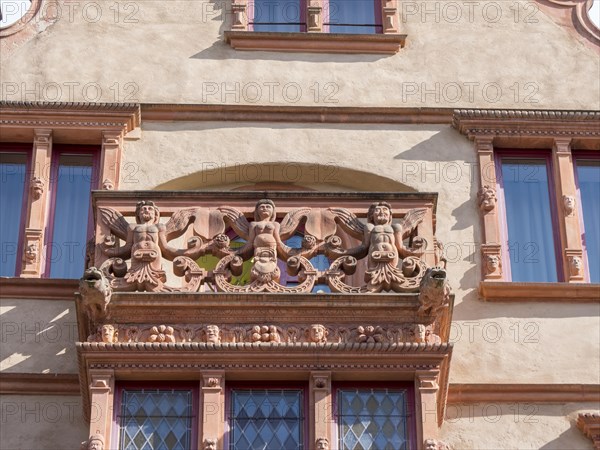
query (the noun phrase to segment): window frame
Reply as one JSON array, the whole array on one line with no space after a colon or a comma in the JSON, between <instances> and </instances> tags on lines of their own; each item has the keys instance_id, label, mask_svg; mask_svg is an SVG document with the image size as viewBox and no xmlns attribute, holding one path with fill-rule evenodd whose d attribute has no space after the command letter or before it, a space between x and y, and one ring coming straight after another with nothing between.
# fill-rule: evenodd
<instances>
[{"instance_id":1,"label":"window frame","mask_svg":"<svg viewBox=\"0 0 600 450\"><path fill-rule=\"evenodd\" d=\"M371 25L355 25L356 26L370 26L378 30L374 33L337 33L338 34L358 34L362 35L379 34L384 34L384 29L382 9L384 0L371 0L373 5L374 13L374 18L375 24ZM330 29L331 23L329 23L330 19L331 5L335 0L323 0L323 19L322 32L327 34L337 34L335 31L332 33ZM346 1L344 0L337 0L338 1Z\"/></svg>"},{"instance_id":2,"label":"window frame","mask_svg":"<svg viewBox=\"0 0 600 450\"><path fill-rule=\"evenodd\" d=\"M86 243L94 232L93 207L91 199L91 192L97 189L100 183L99 176L99 170L101 150L101 146L87 145L73 145L55 144L52 149L48 183L49 203L49 211L47 215L44 238L44 247L45 253L42 264L41 277L50 279L51 268L52 264L52 252L49 246L54 236L55 224L55 219L58 185L58 173L60 165L60 157L64 155L81 156L91 156L92 162L91 169L90 192L90 199L88 207L88 211L86 235Z\"/></svg>"},{"instance_id":3,"label":"window frame","mask_svg":"<svg viewBox=\"0 0 600 450\"><path fill-rule=\"evenodd\" d=\"M583 203L581 198L580 185L578 171L578 161L595 161L600 162L600 155L596 152L585 150L573 150L572 153L573 169L575 182L576 196L576 208L580 226L581 244L582 244L584 267L584 279L586 283L597 284L591 281L591 274L589 266L589 260L586 243L585 232L585 224L583 208Z\"/></svg>"},{"instance_id":4,"label":"window frame","mask_svg":"<svg viewBox=\"0 0 600 450\"><path fill-rule=\"evenodd\" d=\"M548 182L548 195L551 220L552 240L554 244L554 252L556 268L556 281L546 282L549 283L557 283L564 282L564 269L562 257L563 253L557 207L555 199L557 198L556 181L553 170L553 165L551 149L530 150L504 149L501 148L494 151L494 162L496 173L496 189L498 202L500 239L502 248L501 255L505 281L513 282L512 278L511 255L510 257L506 201L504 193L504 184L502 172L502 162L504 159L527 160L539 160L545 163ZM536 283L540 281L530 281Z\"/></svg>"},{"instance_id":5,"label":"window frame","mask_svg":"<svg viewBox=\"0 0 600 450\"><path fill-rule=\"evenodd\" d=\"M0 142L0 153L5 154L25 154L26 159L23 188L23 193L19 223L18 235L16 249L16 259L12 277L19 277L21 272L21 268L23 261L25 231L27 220L28 207L30 200L30 181L32 177L32 145L21 143L12 143Z\"/></svg>"},{"instance_id":6,"label":"window frame","mask_svg":"<svg viewBox=\"0 0 600 450\"><path fill-rule=\"evenodd\" d=\"M299 25L299 31L257 31L260 32L290 33L298 32L303 33L308 32L308 26L307 22L308 16L307 12L309 4L309 0L296 0L298 5L299 14L298 23L290 22L289 25ZM254 30L256 15L256 4L258 0L251 0L248 4L247 8L248 16L248 31L257 32ZM260 25L276 25L266 22L257 24ZM277 23L277 25L286 25L283 23Z\"/></svg>"},{"instance_id":7,"label":"window frame","mask_svg":"<svg viewBox=\"0 0 600 450\"><path fill-rule=\"evenodd\" d=\"M303 396L301 405L303 409L301 412L303 423L301 428L303 433L303 441L302 450L310 450L309 431L310 433L310 414L309 391L308 380L304 380L292 381L227 381L225 388L225 399L224 403L225 407L223 441L223 450L231 450L231 436L232 430L231 423L233 407L233 391L237 389L244 390L250 390L254 389L261 390L275 389L282 390L301 390Z\"/></svg>"},{"instance_id":8,"label":"window frame","mask_svg":"<svg viewBox=\"0 0 600 450\"><path fill-rule=\"evenodd\" d=\"M119 420L122 405L123 391L128 389L132 390L137 389L160 390L179 390L183 391L187 390L191 391L192 399L192 431L191 440L192 446L190 450L199 450L198 446L199 434L199 422L203 419L200 407L200 390L198 381L121 381L117 380L115 384L115 391L113 405L111 433L111 447L117 449L119 444L120 432L121 426Z\"/></svg>"},{"instance_id":9,"label":"window frame","mask_svg":"<svg viewBox=\"0 0 600 450\"><path fill-rule=\"evenodd\" d=\"M408 450L416 450L418 446L417 412L414 381L388 381L380 382L358 381L332 381L331 392L333 426L331 430L332 434L332 448L337 448L340 446L339 425L339 413L338 394L340 390L347 389L379 389L402 390L406 390L406 409L411 414L406 418L406 423Z\"/></svg>"}]
</instances>

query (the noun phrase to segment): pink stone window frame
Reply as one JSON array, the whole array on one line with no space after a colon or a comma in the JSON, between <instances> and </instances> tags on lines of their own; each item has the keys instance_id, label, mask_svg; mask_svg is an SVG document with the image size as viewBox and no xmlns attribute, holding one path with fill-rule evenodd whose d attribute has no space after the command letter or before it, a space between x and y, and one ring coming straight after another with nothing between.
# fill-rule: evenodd
<instances>
[{"instance_id":1,"label":"pink stone window frame","mask_svg":"<svg viewBox=\"0 0 600 450\"><path fill-rule=\"evenodd\" d=\"M537 150L500 149L494 148L494 158L496 178L497 202L498 206L500 234L502 253L502 263L505 281L512 281L512 272L508 240L508 230L506 212L506 206L504 192L504 186L502 178L502 160L506 158L515 159L537 159L545 162L547 172L548 184L548 189L553 238L555 254L557 277L557 282L564 282L562 255L563 251L560 239L560 234L558 220L558 213L555 200L556 196L556 191L552 163L552 154L550 149Z\"/></svg>"},{"instance_id":2,"label":"pink stone window frame","mask_svg":"<svg viewBox=\"0 0 600 450\"><path fill-rule=\"evenodd\" d=\"M191 450L198 450L198 428L199 422L202 418L200 413L199 402L200 393L199 382L185 381L156 381L152 382L134 381L127 381L121 382L117 381L115 391L111 432L111 437L112 447L116 449L119 442L119 434L120 428L119 417L122 404L123 390L139 390L143 389L154 390L174 390L191 391L192 399L192 410L195 418L192 421L192 434L191 438L192 446Z\"/></svg>"}]
</instances>

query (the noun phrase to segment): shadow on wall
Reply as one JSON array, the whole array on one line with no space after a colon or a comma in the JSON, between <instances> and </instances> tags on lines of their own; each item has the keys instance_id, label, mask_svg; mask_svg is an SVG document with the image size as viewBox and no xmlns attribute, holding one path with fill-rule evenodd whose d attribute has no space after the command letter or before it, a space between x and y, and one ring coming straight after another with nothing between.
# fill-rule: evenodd
<instances>
[{"instance_id":1,"label":"shadow on wall","mask_svg":"<svg viewBox=\"0 0 600 450\"><path fill-rule=\"evenodd\" d=\"M326 165L299 163L281 163L277 162L260 164L238 164L231 166L216 163L205 170L181 177L155 187L156 190L197 190L215 188L222 190L234 190L242 188L262 190L316 190L333 192L337 191L366 192L386 191L395 192L416 192L416 190L392 179L371 173L332 165Z\"/></svg>"},{"instance_id":2,"label":"shadow on wall","mask_svg":"<svg viewBox=\"0 0 600 450\"><path fill-rule=\"evenodd\" d=\"M7 300L3 299L0 317L0 345L2 349L0 356L0 370L4 372L35 373L78 373L75 343L78 339L77 322L74 303L67 301L22 300Z\"/></svg>"}]
</instances>

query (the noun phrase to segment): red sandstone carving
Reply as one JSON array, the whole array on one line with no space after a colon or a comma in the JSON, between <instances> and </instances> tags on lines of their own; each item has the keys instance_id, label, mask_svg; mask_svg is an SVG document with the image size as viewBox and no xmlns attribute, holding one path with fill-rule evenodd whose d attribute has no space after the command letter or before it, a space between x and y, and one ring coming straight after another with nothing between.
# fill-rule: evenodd
<instances>
[{"instance_id":1,"label":"red sandstone carving","mask_svg":"<svg viewBox=\"0 0 600 450\"><path fill-rule=\"evenodd\" d=\"M422 279L419 297L421 306L418 312L432 316L437 316L443 309L448 307L450 300L450 288L446 276L446 272L443 268L436 267L427 271Z\"/></svg>"},{"instance_id":2,"label":"red sandstone carving","mask_svg":"<svg viewBox=\"0 0 600 450\"><path fill-rule=\"evenodd\" d=\"M82 303L93 323L108 317L108 309L112 294L112 289L108 279L99 269L92 267L85 271L83 277L80 279L79 288L82 298Z\"/></svg>"},{"instance_id":3,"label":"red sandstone carving","mask_svg":"<svg viewBox=\"0 0 600 450\"><path fill-rule=\"evenodd\" d=\"M312 324L308 333L310 341L317 343L323 343L327 342L328 331L327 331L326 327L320 324Z\"/></svg>"},{"instance_id":4,"label":"red sandstone carving","mask_svg":"<svg viewBox=\"0 0 600 450\"><path fill-rule=\"evenodd\" d=\"M319 450L329 450L329 442L327 438L321 437L316 440L316 449Z\"/></svg>"},{"instance_id":5,"label":"red sandstone carving","mask_svg":"<svg viewBox=\"0 0 600 450\"><path fill-rule=\"evenodd\" d=\"M217 450L217 440L212 438L207 438L204 440L204 444L203 449L206 450Z\"/></svg>"},{"instance_id":6,"label":"red sandstone carving","mask_svg":"<svg viewBox=\"0 0 600 450\"><path fill-rule=\"evenodd\" d=\"M578 415L577 426L588 438L592 440L596 449L600 449L600 414L596 413L586 413Z\"/></svg>"},{"instance_id":7,"label":"red sandstone carving","mask_svg":"<svg viewBox=\"0 0 600 450\"><path fill-rule=\"evenodd\" d=\"M494 189L488 185L484 185L481 189L478 194L478 199L479 207L483 212L488 212L494 209L497 201L496 194Z\"/></svg>"},{"instance_id":8,"label":"red sandstone carving","mask_svg":"<svg viewBox=\"0 0 600 450\"><path fill-rule=\"evenodd\" d=\"M442 441L433 439L426 439L424 443L424 449L427 450L451 450L450 446Z\"/></svg>"},{"instance_id":9,"label":"red sandstone carving","mask_svg":"<svg viewBox=\"0 0 600 450\"><path fill-rule=\"evenodd\" d=\"M169 326L161 325L159 326L155 326L151 329L151 333L149 337L149 342L176 342L176 339L174 335L174 328Z\"/></svg>"},{"instance_id":10,"label":"red sandstone carving","mask_svg":"<svg viewBox=\"0 0 600 450\"><path fill-rule=\"evenodd\" d=\"M103 436L99 434L94 434L86 441L82 442L81 446L81 450L104 450L105 441Z\"/></svg>"},{"instance_id":11,"label":"red sandstone carving","mask_svg":"<svg viewBox=\"0 0 600 450\"><path fill-rule=\"evenodd\" d=\"M42 196L44 192L44 183L41 178L37 177L33 177L30 183L30 189L31 195L34 200L39 200Z\"/></svg>"},{"instance_id":12,"label":"red sandstone carving","mask_svg":"<svg viewBox=\"0 0 600 450\"><path fill-rule=\"evenodd\" d=\"M565 216L570 216L574 213L575 209L575 197L570 195L563 195L563 208Z\"/></svg>"}]
</instances>

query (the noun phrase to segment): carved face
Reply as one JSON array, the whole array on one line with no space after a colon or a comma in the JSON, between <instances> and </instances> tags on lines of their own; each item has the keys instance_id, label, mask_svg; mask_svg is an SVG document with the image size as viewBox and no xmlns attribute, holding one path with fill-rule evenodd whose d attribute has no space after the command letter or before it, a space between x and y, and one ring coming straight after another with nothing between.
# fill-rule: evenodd
<instances>
[{"instance_id":1,"label":"carved face","mask_svg":"<svg viewBox=\"0 0 600 450\"><path fill-rule=\"evenodd\" d=\"M29 261L35 261L35 260L37 256L37 245L38 244L35 243L28 245L25 252L26 259Z\"/></svg>"},{"instance_id":2,"label":"carved face","mask_svg":"<svg viewBox=\"0 0 600 450\"><path fill-rule=\"evenodd\" d=\"M107 190L114 190L114 186L113 182L109 179L105 179L103 182L102 187L102 189Z\"/></svg>"},{"instance_id":3,"label":"carved face","mask_svg":"<svg viewBox=\"0 0 600 450\"><path fill-rule=\"evenodd\" d=\"M102 341L106 343L113 343L114 341L115 330L113 325L108 324L104 325L103 325L101 329Z\"/></svg>"},{"instance_id":4,"label":"carved face","mask_svg":"<svg viewBox=\"0 0 600 450\"><path fill-rule=\"evenodd\" d=\"M367 219L370 223L377 225L383 225L391 223L392 219L392 214L391 207L388 203L384 202L379 202L371 205L368 212Z\"/></svg>"},{"instance_id":5,"label":"carved face","mask_svg":"<svg viewBox=\"0 0 600 450\"><path fill-rule=\"evenodd\" d=\"M424 444L425 448L425 450L437 450L437 444L435 440L431 439L427 439Z\"/></svg>"},{"instance_id":6,"label":"carved face","mask_svg":"<svg viewBox=\"0 0 600 450\"><path fill-rule=\"evenodd\" d=\"M325 438L318 438L316 442L316 449L319 450L329 450L329 443L327 439Z\"/></svg>"},{"instance_id":7,"label":"carved face","mask_svg":"<svg viewBox=\"0 0 600 450\"><path fill-rule=\"evenodd\" d=\"M563 195L563 203L566 216L572 214L575 208L575 198L572 196L567 195Z\"/></svg>"},{"instance_id":8,"label":"carved face","mask_svg":"<svg viewBox=\"0 0 600 450\"><path fill-rule=\"evenodd\" d=\"M583 264L581 258L577 257L571 257L570 260L571 275L580 275L582 268Z\"/></svg>"},{"instance_id":9,"label":"carved face","mask_svg":"<svg viewBox=\"0 0 600 450\"><path fill-rule=\"evenodd\" d=\"M204 450L216 450L217 448L217 443L215 439L205 439L204 444Z\"/></svg>"},{"instance_id":10,"label":"carved face","mask_svg":"<svg viewBox=\"0 0 600 450\"><path fill-rule=\"evenodd\" d=\"M103 443L100 439L92 438L91 439L88 444L88 450L103 450Z\"/></svg>"},{"instance_id":11,"label":"carved face","mask_svg":"<svg viewBox=\"0 0 600 450\"><path fill-rule=\"evenodd\" d=\"M42 195L44 191L44 184L43 182L40 178L36 177L31 180L31 191L33 196L36 200L40 198L41 198Z\"/></svg>"},{"instance_id":12,"label":"carved face","mask_svg":"<svg viewBox=\"0 0 600 450\"><path fill-rule=\"evenodd\" d=\"M277 264L276 249L269 247L260 247L256 249L253 270L262 275L266 274L270 274L276 272L277 268Z\"/></svg>"},{"instance_id":13,"label":"carved face","mask_svg":"<svg viewBox=\"0 0 600 450\"><path fill-rule=\"evenodd\" d=\"M271 221L275 219L275 206L272 201L267 199L263 199L258 202L255 207L254 217L256 221L260 221L267 220Z\"/></svg>"},{"instance_id":14,"label":"carved face","mask_svg":"<svg viewBox=\"0 0 600 450\"><path fill-rule=\"evenodd\" d=\"M496 196L495 191L491 187L486 185L481 190L479 193L479 205L482 210L486 211L490 211L495 208L496 200Z\"/></svg>"},{"instance_id":15,"label":"carved face","mask_svg":"<svg viewBox=\"0 0 600 450\"><path fill-rule=\"evenodd\" d=\"M137 223L141 224L145 224L149 223L153 224L158 222L159 218L159 213L158 209L153 202L149 201L142 201L137 204L136 209L136 215Z\"/></svg>"},{"instance_id":16,"label":"carved face","mask_svg":"<svg viewBox=\"0 0 600 450\"><path fill-rule=\"evenodd\" d=\"M312 341L316 343L325 342L326 338L326 331L324 326L319 324L315 324L311 326L310 333L310 337Z\"/></svg>"},{"instance_id":17,"label":"carved face","mask_svg":"<svg viewBox=\"0 0 600 450\"><path fill-rule=\"evenodd\" d=\"M220 341L220 330L218 326L214 325L208 325L206 328L206 332L207 342L212 343L219 343Z\"/></svg>"},{"instance_id":18,"label":"carved face","mask_svg":"<svg viewBox=\"0 0 600 450\"><path fill-rule=\"evenodd\" d=\"M499 256L495 255L488 255L486 259L487 269L488 273L493 273L497 271L499 269L500 265L500 260Z\"/></svg>"}]
</instances>

